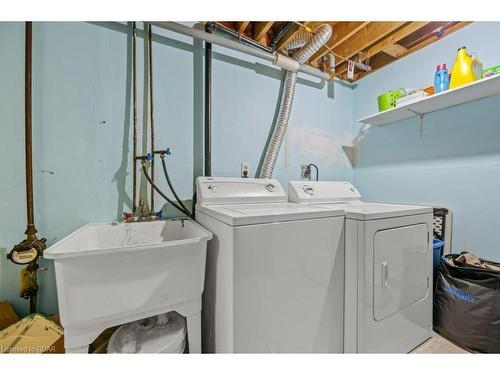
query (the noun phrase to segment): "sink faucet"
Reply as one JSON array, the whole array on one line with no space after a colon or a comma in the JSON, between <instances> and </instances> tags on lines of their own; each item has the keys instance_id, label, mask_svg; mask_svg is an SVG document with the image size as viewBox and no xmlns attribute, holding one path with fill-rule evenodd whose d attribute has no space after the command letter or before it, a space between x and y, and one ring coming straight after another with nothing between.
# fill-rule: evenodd
<instances>
[{"instance_id":1,"label":"sink faucet","mask_svg":"<svg viewBox=\"0 0 500 375\"><path fill-rule=\"evenodd\" d=\"M153 221L161 218L162 214L161 210L157 212L147 210L145 201L141 198L139 205L140 214L138 219L141 221Z\"/></svg>"},{"instance_id":2,"label":"sink faucet","mask_svg":"<svg viewBox=\"0 0 500 375\"><path fill-rule=\"evenodd\" d=\"M139 203L139 215L135 216L132 212L123 212L123 222L146 221L151 221L158 220L162 219L163 213L161 209L157 212L152 211L147 213L145 201L142 198Z\"/></svg>"},{"instance_id":3,"label":"sink faucet","mask_svg":"<svg viewBox=\"0 0 500 375\"><path fill-rule=\"evenodd\" d=\"M144 199L141 198L139 204L140 214L139 219L143 221L148 219L149 213L146 213L146 207Z\"/></svg>"}]
</instances>

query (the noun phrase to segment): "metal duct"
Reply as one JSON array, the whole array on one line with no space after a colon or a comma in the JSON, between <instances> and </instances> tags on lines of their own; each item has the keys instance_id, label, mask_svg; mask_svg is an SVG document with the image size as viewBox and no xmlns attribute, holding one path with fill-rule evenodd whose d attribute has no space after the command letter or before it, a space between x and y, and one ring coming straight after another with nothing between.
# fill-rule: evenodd
<instances>
[{"instance_id":1,"label":"metal duct","mask_svg":"<svg viewBox=\"0 0 500 375\"><path fill-rule=\"evenodd\" d=\"M305 30L297 32L293 39L285 46L284 50L287 51L291 51L291 50L299 48L306 44L307 42L311 37L311 33Z\"/></svg>"},{"instance_id":2,"label":"metal duct","mask_svg":"<svg viewBox=\"0 0 500 375\"><path fill-rule=\"evenodd\" d=\"M296 72L287 71L285 77L282 96L276 123L274 126L271 138L267 146L264 159L259 174L259 178L271 178L277 158L287 127L295 90L297 76ZM302 32L287 45L287 50L303 46L298 52L293 55L293 59L303 64L330 39L332 32L331 26L327 24L323 24L315 34L304 43L304 35Z\"/></svg>"}]
</instances>

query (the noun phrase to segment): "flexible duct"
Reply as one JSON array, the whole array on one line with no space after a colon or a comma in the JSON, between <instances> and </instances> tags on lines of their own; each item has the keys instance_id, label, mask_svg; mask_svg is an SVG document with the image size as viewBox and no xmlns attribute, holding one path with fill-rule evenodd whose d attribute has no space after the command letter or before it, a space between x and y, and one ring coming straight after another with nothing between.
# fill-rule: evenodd
<instances>
[{"instance_id":1,"label":"flexible duct","mask_svg":"<svg viewBox=\"0 0 500 375\"><path fill-rule=\"evenodd\" d=\"M294 95L297 77L297 72L287 71L285 77L280 105L277 120L274 126L271 138L267 146L263 162L262 163L259 175L260 178L271 178L273 171L282 142L287 129L288 122ZM289 50L303 46L299 51L292 56L299 64L303 64L330 39L332 32L331 26L327 24L322 24L319 29L311 38L308 32L307 35L308 39L305 38L306 34L300 33L285 47Z\"/></svg>"},{"instance_id":2,"label":"flexible duct","mask_svg":"<svg viewBox=\"0 0 500 375\"><path fill-rule=\"evenodd\" d=\"M305 30L297 32L293 39L287 44L283 50L285 52L287 52L301 47L307 43L307 42L311 37L311 33Z\"/></svg>"}]
</instances>

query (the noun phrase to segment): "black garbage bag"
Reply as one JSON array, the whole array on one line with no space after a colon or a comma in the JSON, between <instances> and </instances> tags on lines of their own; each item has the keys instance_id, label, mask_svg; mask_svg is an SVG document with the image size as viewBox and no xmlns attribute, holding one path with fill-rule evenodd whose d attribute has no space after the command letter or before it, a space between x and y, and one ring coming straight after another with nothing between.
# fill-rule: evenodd
<instances>
[{"instance_id":1,"label":"black garbage bag","mask_svg":"<svg viewBox=\"0 0 500 375\"><path fill-rule=\"evenodd\" d=\"M451 254L445 256L441 259L437 282L434 293L434 300L433 323L435 331L454 342L472 351L487 353L500 353L500 272L466 264L452 262L461 254Z\"/></svg>"}]
</instances>

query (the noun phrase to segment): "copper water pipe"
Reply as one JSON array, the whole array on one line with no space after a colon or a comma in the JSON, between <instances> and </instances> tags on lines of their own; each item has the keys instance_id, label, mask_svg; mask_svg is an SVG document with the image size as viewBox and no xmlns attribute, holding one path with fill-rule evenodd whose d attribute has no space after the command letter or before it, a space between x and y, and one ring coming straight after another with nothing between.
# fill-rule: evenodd
<instances>
[{"instance_id":1,"label":"copper water pipe","mask_svg":"<svg viewBox=\"0 0 500 375\"><path fill-rule=\"evenodd\" d=\"M26 194L27 216L27 228L25 232L27 236L27 241L37 241L36 235L37 231L34 222L33 180L32 159L32 22L26 22L25 27L25 154ZM38 267L38 262L36 260L26 268L31 272L29 291L26 291L26 296L29 295L30 303L30 313L36 313L38 284L37 286L36 275Z\"/></svg>"},{"instance_id":2,"label":"copper water pipe","mask_svg":"<svg viewBox=\"0 0 500 375\"><path fill-rule=\"evenodd\" d=\"M46 238L37 239L34 221L33 177L32 160L32 22L26 22L25 25L25 123L25 164L26 186L27 226L25 233L27 238L13 247L7 258L18 264L25 265L28 272L29 284L21 290L21 296L26 299L30 299L30 313L35 313L36 309L38 285L37 282L37 273L39 269L38 259L43 253L46 247L45 242ZM22 254L31 256L28 261L23 260Z\"/></svg>"},{"instance_id":3,"label":"copper water pipe","mask_svg":"<svg viewBox=\"0 0 500 375\"><path fill-rule=\"evenodd\" d=\"M27 215L27 228L25 234L27 234L27 240L30 241L36 240L36 235L37 231L35 227L34 220L33 184L32 155L32 22L26 22L25 29L25 158L26 180L26 193Z\"/></svg>"},{"instance_id":4,"label":"copper water pipe","mask_svg":"<svg viewBox=\"0 0 500 375\"><path fill-rule=\"evenodd\" d=\"M132 84L133 116L133 180L133 184L132 213L135 214L136 210L136 194L137 186L136 188L137 178L136 164L137 150L137 91L136 68L136 24L135 20L132 24Z\"/></svg>"},{"instance_id":5,"label":"copper water pipe","mask_svg":"<svg viewBox=\"0 0 500 375\"><path fill-rule=\"evenodd\" d=\"M148 23L148 61L149 65L148 69L149 73L149 80L150 112L150 135L151 163L151 179L154 184L155 174L154 164L155 150L154 145L155 141L154 124L153 99L153 73L152 50L152 29L151 24ZM154 198L155 190L152 183L151 185L150 198L150 206L151 213L154 213Z\"/></svg>"}]
</instances>

